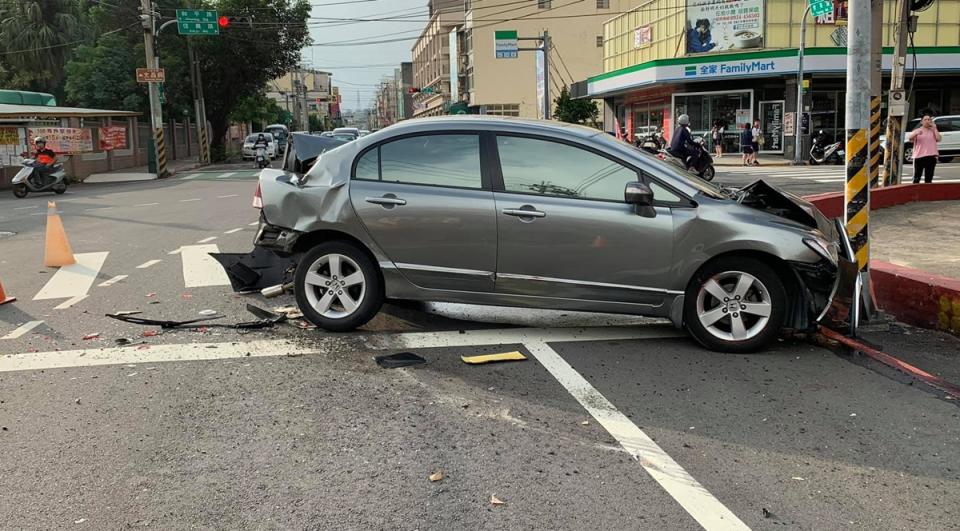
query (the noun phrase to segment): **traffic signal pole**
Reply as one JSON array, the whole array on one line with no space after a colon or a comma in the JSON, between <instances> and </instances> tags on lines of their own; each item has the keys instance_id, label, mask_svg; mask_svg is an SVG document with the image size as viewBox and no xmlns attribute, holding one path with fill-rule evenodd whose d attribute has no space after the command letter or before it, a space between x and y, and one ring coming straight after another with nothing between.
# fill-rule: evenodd
<instances>
[{"instance_id":1,"label":"traffic signal pole","mask_svg":"<svg viewBox=\"0 0 960 531\"><path fill-rule=\"evenodd\" d=\"M851 0L849 4L849 38L847 50L846 103L845 114L846 144L846 172L844 224L847 234L850 239L856 263L860 273L856 283L850 320L851 334L855 335L860 322L861 300L869 313L872 309L872 303L869 299L869 260L869 230L870 196L869 161L871 79L872 0Z\"/></svg>"},{"instance_id":2,"label":"traffic signal pole","mask_svg":"<svg viewBox=\"0 0 960 531\"><path fill-rule=\"evenodd\" d=\"M157 178L167 178L166 157L163 126L162 109L159 94L159 84L151 81L148 86L151 120L151 127L153 133ZM144 40L146 61L145 63L148 68L158 68L159 59L155 56L154 41L156 28L155 24L156 16L150 0L141 0L141 20L144 31Z\"/></svg>"}]
</instances>

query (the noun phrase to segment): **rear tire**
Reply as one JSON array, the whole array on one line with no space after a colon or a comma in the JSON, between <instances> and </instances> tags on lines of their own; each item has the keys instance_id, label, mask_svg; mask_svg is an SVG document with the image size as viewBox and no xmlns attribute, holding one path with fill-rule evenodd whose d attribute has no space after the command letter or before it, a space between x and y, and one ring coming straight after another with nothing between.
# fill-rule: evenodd
<instances>
[{"instance_id":1,"label":"rear tire","mask_svg":"<svg viewBox=\"0 0 960 531\"><path fill-rule=\"evenodd\" d=\"M351 331L365 324L377 314L384 300L384 289L379 269L367 253L353 244L345 241L332 241L319 244L304 255L297 266L294 282L296 299L299 309L311 323L326 330L336 332Z\"/></svg>"},{"instance_id":2,"label":"rear tire","mask_svg":"<svg viewBox=\"0 0 960 531\"><path fill-rule=\"evenodd\" d=\"M700 177L707 181L712 181L715 176L715 170L714 166L710 165L701 173Z\"/></svg>"},{"instance_id":3,"label":"rear tire","mask_svg":"<svg viewBox=\"0 0 960 531\"><path fill-rule=\"evenodd\" d=\"M13 186L13 193L15 197L20 198L24 198L28 196L29 190L25 184L20 183Z\"/></svg>"},{"instance_id":4,"label":"rear tire","mask_svg":"<svg viewBox=\"0 0 960 531\"><path fill-rule=\"evenodd\" d=\"M761 261L752 258L731 256L717 259L706 264L692 278L685 292L684 309L684 324L693 337L706 348L717 351L735 353L753 352L762 349L776 339L783 325L786 312L787 298L783 283L775 271Z\"/></svg>"},{"instance_id":5,"label":"rear tire","mask_svg":"<svg viewBox=\"0 0 960 531\"><path fill-rule=\"evenodd\" d=\"M57 195L61 195L65 193L67 189L67 185L65 184L61 184L53 189L53 190Z\"/></svg>"}]
</instances>

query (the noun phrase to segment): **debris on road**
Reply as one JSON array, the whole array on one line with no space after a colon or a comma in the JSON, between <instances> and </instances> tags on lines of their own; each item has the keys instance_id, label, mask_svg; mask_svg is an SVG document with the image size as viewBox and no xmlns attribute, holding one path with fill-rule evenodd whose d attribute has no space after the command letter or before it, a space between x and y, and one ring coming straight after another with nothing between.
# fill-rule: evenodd
<instances>
[{"instance_id":1,"label":"debris on road","mask_svg":"<svg viewBox=\"0 0 960 531\"><path fill-rule=\"evenodd\" d=\"M225 316L200 317L201 318L182 321L160 320L137 317L128 315L106 314L107 317L134 324L139 324L149 326L158 326L162 329L200 329L206 327L216 327L248 330L268 328L287 319L285 316L276 314L253 305L247 303L246 310L259 318L254 321L227 324L215 323L207 323L208 321L220 319ZM198 323L205 323L202 327ZM143 334L147 336L148 331Z\"/></svg>"},{"instance_id":2,"label":"debris on road","mask_svg":"<svg viewBox=\"0 0 960 531\"><path fill-rule=\"evenodd\" d=\"M217 260L225 270L235 292L257 292L276 285L289 283L292 279L292 275L299 258L299 254L283 257L267 249L256 247L249 253L210 253L210 256Z\"/></svg>"},{"instance_id":3,"label":"debris on road","mask_svg":"<svg viewBox=\"0 0 960 531\"><path fill-rule=\"evenodd\" d=\"M202 316L212 316L217 315L218 311L210 309L206 309L199 312L197 313Z\"/></svg>"},{"instance_id":4,"label":"debris on road","mask_svg":"<svg viewBox=\"0 0 960 531\"><path fill-rule=\"evenodd\" d=\"M436 482L441 481L444 477L443 472L442 470L438 470L429 476L429 480L432 482Z\"/></svg>"},{"instance_id":5,"label":"debris on road","mask_svg":"<svg viewBox=\"0 0 960 531\"><path fill-rule=\"evenodd\" d=\"M154 337L160 335L160 332L156 330L145 330L147 331L143 331L142 336L145 337Z\"/></svg>"},{"instance_id":6,"label":"debris on road","mask_svg":"<svg viewBox=\"0 0 960 531\"><path fill-rule=\"evenodd\" d=\"M297 306L281 306L272 308L273 312L284 315L289 319L298 319L304 316Z\"/></svg>"},{"instance_id":7,"label":"debris on road","mask_svg":"<svg viewBox=\"0 0 960 531\"><path fill-rule=\"evenodd\" d=\"M505 505L506 502L503 501L494 495L491 495L490 504L496 506Z\"/></svg>"},{"instance_id":8,"label":"debris on road","mask_svg":"<svg viewBox=\"0 0 960 531\"><path fill-rule=\"evenodd\" d=\"M128 311L124 310L126 311L118 311L113 313L116 315L135 315L143 313L140 311Z\"/></svg>"},{"instance_id":9,"label":"debris on road","mask_svg":"<svg viewBox=\"0 0 960 531\"><path fill-rule=\"evenodd\" d=\"M145 295L148 298L156 297L157 293L155 292L151 292Z\"/></svg>"},{"instance_id":10,"label":"debris on road","mask_svg":"<svg viewBox=\"0 0 960 531\"><path fill-rule=\"evenodd\" d=\"M376 363L383 368L397 368L427 363L425 359L415 354L408 352L396 353L398 354L384 355L375 357Z\"/></svg>"},{"instance_id":11,"label":"debris on road","mask_svg":"<svg viewBox=\"0 0 960 531\"><path fill-rule=\"evenodd\" d=\"M472 356L461 356L461 360L465 363L470 364L483 364L492 362L515 361L519 361L528 359L524 355L517 351L512 352L491 354Z\"/></svg>"},{"instance_id":12,"label":"debris on road","mask_svg":"<svg viewBox=\"0 0 960 531\"><path fill-rule=\"evenodd\" d=\"M589 421L584 420L584 421L581 422L581 426L582 425L586 426L589 425Z\"/></svg>"},{"instance_id":13,"label":"debris on road","mask_svg":"<svg viewBox=\"0 0 960 531\"><path fill-rule=\"evenodd\" d=\"M805 481L805 478L796 476L790 478L797 481Z\"/></svg>"},{"instance_id":14,"label":"debris on road","mask_svg":"<svg viewBox=\"0 0 960 531\"><path fill-rule=\"evenodd\" d=\"M90 340L99 338L100 334L99 332L95 333L91 333L86 335L81 339L86 340Z\"/></svg>"}]
</instances>

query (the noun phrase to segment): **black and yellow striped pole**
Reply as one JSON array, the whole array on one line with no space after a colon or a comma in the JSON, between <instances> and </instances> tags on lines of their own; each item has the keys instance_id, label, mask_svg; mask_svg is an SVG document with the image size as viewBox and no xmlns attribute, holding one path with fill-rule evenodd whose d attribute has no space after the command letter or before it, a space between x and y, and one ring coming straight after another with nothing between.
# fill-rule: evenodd
<instances>
[{"instance_id":1,"label":"black and yellow striped pole","mask_svg":"<svg viewBox=\"0 0 960 531\"><path fill-rule=\"evenodd\" d=\"M845 216L845 224L847 235L850 239L856 262L860 271L867 271L869 259L869 208L870 204L867 131L863 129L847 129L846 154Z\"/></svg>"},{"instance_id":2,"label":"black and yellow striped pole","mask_svg":"<svg viewBox=\"0 0 960 531\"><path fill-rule=\"evenodd\" d=\"M880 169L883 164L882 152L880 148L881 118L881 96L872 96L870 104L870 126L869 149L869 177L870 187L876 187L880 185Z\"/></svg>"},{"instance_id":3,"label":"black and yellow striped pole","mask_svg":"<svg viewBox=\"0 0 960 531\"><path fill-rule=\"evenodd\" d=\"M154 137L156 149L157 178L162 178L167 177L167 167L166 152L164 136L164 131L162 127L160 127L154 130Z\"/></svg>"}]
</instances>

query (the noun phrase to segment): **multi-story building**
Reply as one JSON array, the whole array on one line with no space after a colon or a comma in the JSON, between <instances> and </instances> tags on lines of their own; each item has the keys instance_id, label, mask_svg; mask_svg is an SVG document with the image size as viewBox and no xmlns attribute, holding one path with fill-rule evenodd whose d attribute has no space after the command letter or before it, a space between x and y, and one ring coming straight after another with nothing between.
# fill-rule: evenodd
<instances>
[{"instance_id":1,"label":"multi-story building","mask_svg":"<svg viewBox=\"0 0 960 531\"><path fill-rule=\"evenodd\" d=\"M418 90L412 97L413 116L418 117L446 114L449 108L450 98L450 34L463 25L464 17L464 0L428 0L429 21L412 49L412 87Z\"/></svg>"},{"instance_id":2,"label":"multi-story building","mask_svg":"<svg viewBox=\"0 0 960 531\"><path fill-rule=\"evenodd\" d=\"M603 24L605 20L632 7L637 2L628 0L587 0L576 2L565 0L533 0L505 3L501 0L470 0L466 2L463 27L456 44L458 56L453 65L452 92L474 112L532 118L542 117L543 99L537 89L543 82L538 72L538 51L521 51L513 58L497 58L495 51L495 31L515 31L521 39L537 37L548 31L552 41L547 70L550 104L562 88L595 73L603 58ZM519 40L519 48L533 48L539 45L536 40Z\"/></svg>"},{"instance_id":3,"label":"multi-story building","mask_svg":"<svg viewBox=\"0 0 960 531\"><path fill-rule=\"evenodd\" d=\"M307 129L306 124L300 124L304 115L312 114L324 118L330 116L330 104L335 102L333 98L334 90L331 73L312 69L296 69L268 83L266 96L277 102L279 106L290 112L298 129Z\"/></svg>"},{"instance_id":4,"label":"multi-story building","mask_svg":"<svg viewBox=\"0 0 960 531\"><path fill-rule=\"evenodd\" d=\"M703 134L719 121L726 125L725 151L738 149L737 127L759 118L765 135L761 150L793 159L794 131L801 133L805 153L811 134L819 131L841 140L844 135L847 17L847 1L835 0L833 14L808 18L804 58L805 89L799 121L796 115L800 21L808 0L730 0L723 2L692 3L679 0L651 0L635 3L630 11L611 18L603 25L603 69L577 86L576 96L604 99L604 128L612 132L617 125L635 134L662 127L668 136L676 116L689 114L694 134ZM912 91L908 119L921 112L960 115L960 0L936 0L928 10L921 12L906 66ZM883 97L886 102L896 11L895 0L883 0Z\"/></svg>"}]
</instances>

